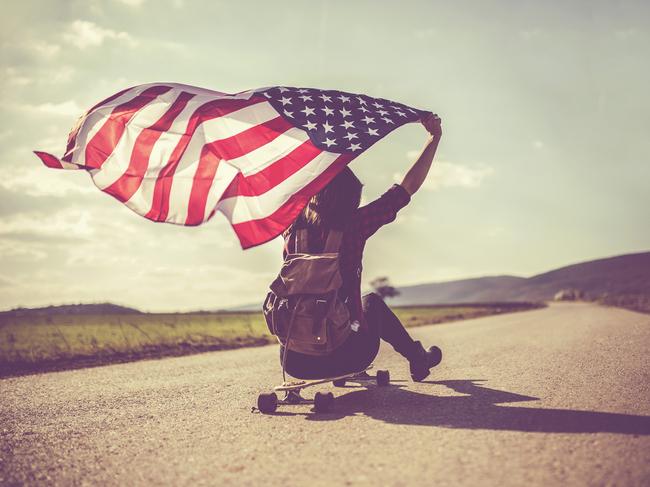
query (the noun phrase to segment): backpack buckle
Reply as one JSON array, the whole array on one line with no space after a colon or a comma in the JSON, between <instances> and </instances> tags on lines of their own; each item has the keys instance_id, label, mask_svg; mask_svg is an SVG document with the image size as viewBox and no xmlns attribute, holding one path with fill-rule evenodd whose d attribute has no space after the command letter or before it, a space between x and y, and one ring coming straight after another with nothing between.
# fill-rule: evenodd
<instances>
[{"instance_id":1,"label":"backpack buckle","mask_svg":"<svg viewBox=\"0 0 650 487\"><path fill-rule=\"evenodd\" d=\"M328 301L324 299L316 299L316 305L318 312L321 317L325 315L327 308Z\"/></svg>"}]
</instances>

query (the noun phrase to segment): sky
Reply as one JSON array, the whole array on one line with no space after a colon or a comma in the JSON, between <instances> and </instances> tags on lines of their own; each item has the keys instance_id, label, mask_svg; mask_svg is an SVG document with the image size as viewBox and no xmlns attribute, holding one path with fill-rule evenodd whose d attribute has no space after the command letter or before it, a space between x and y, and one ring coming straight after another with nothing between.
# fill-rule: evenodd
<instances>
[{"instance_id":1,"label":"sky","mask_svg":"<svg viewBox=\"0 0 650 487\"><path fill-rule=\"evenodd\" d=\"M440 114L444 135L427 181L394 223L383 228L368 242L364 257L363 287L377 276L388 276L396 286L498 274L528 276L580 261L650 249L650 3L642 1L421 1L329 1L99 0L39 1L5 2L0 23L0 308L108 301L152 311L216 309L262 301L282 262L280 239L243 252L223 214L193 228L149 222L95 187L84 171L55 171L44 167L31 151L40 149L62 156L68 132L84 110L123 88L142 83L172 81L228 92L278 85L334 89L386 98ZM376 198L404 175L427 139L421 124L402 126L355 160L351 166L364 184L364 203Z\"/></svg>"}]
</instances>

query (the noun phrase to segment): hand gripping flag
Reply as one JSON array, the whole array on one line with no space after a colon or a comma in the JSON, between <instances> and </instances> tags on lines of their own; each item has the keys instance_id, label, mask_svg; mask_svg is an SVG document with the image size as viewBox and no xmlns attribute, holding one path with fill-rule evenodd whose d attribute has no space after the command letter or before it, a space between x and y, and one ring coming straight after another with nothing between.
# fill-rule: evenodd
<instances>
[{"instance_id":1,"label":"hand gripping flag","mask_svg":"<svg viewBox=\"0 0 650 487\"><path fill-rule=\"evenodd\" d=\"M65 154L61 159L43 152L34 152L50 168L87 170L98 188L116 198L138 214L154 221L193 226L208 221L218 209L228 218L244 249L258 245L277 237L293 222L307 202L352 160L394 129L406 123L418 121L427 113L392 101L339 91L302 88L274 87L229 94L173 83L156 83L141 85L121 91L94 106L83 115L70 133Z\"/></svg>"}]
</instances>

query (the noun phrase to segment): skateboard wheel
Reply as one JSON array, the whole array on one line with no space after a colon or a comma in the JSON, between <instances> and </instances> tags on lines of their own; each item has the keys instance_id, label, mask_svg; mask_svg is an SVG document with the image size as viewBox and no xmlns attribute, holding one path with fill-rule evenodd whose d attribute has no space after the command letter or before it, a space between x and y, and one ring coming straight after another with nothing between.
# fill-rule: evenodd
<instances>
[{"instance_id":1,"label":"skateboard wheel","mask_svg":"<svg viewBox=\"0 0 650 487\"><path fill-rule=\"evenodd\" d=\"M376 381L378 386L387 386L390 382L390 374L388 370L378 370L376 376Z\"/></svg>"},{"instance_id":2,"label":"skateboard wheel","mask_svg":"<svg viewBox=\"0 0 650 487\"><path fill-rule=\"evenodd\" d=\"M314 408L316 412L327 412L331 410L334 402L334 397L333 393L323 393L317 392L314 397Z\"/></svg>"},{"instance_id":3,"label":"skateboard wheel","mask_svg":"<svg viewBox=\"0 0 650 487\"><path fill-rule=\"evenodd\" d=\"M428 354L431 359L430 363L431 363L430 367L434 367L438 365L441 361L442 359L442 352L440 348L436 346L431 346L428 350Z\"/></svg>"},{"instance_id":4,"label":"skateboard wheel","mask_svg":"<svg viewBox=\"0 0 650 487\"><path fill-rule=\"evenodd\" d=\"M333 381L333 385L336 387L344 387L346 383L346 379L338 379Z\"/></svg>"},{"instance_id":5,"label":"skateboard wheel","mask_svg":"<svg viewBox=\"0 0 650 487\"><path fill-rule=\"evenodd\" d=\"M274 392L266 394L259 394L257 402L259 411L265 414L269 414L275 412L277 408L278 401L277 396Z\"/></svg>"}]
</instances>

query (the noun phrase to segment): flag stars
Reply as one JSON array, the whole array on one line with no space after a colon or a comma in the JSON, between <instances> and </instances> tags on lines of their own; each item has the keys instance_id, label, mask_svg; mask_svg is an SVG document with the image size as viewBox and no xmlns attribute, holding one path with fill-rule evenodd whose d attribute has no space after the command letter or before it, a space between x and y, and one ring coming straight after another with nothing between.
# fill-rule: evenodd
<instances>
[{"instance_id":1,"label":"flag stars","mask_svg":"<svg viewBox=\"0 0 650 487\"><path fill-rule=\"evenodd\" d=\"M315 113L314 108L313 108L306 106L305 107L302 111L301 109L300 112L305 114L305 116L314 115L315 115Z\"/></svg>"},{"instance_id":2,"label":"flag stars","mask_svg":"<svg viewBox=\"0 0 650 487\"><path fill-rule=\"evenodd\" d=\"M414 119L420 112L407 106L401 105L387 100L333 90L325 91L293 87L274 87L260 90L258 95L263 97L293 126L302 130L316 146L323 150L358 155L394 128Z\"/></svg>"}]
</instances>

